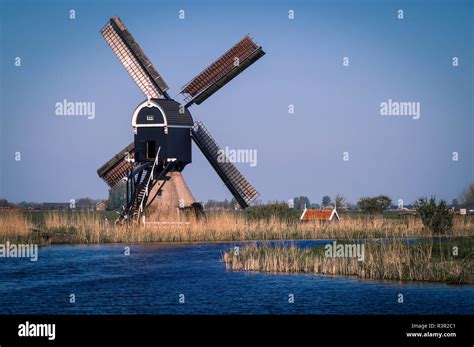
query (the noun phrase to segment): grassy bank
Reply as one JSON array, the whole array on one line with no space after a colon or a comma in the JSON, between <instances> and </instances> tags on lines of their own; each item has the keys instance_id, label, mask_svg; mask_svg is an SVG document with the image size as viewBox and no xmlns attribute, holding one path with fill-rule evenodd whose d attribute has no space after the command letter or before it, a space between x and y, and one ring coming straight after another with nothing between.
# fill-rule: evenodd
<instances>
[{"instance_id":1,"label":"grassy bank","mask_svg":"<svg viewBox=\"0 0 474 347\"><path fill-rule=\"evenodd\" d=\"M303 239L346 239L408 237L428 237L431 233L423 227L419 218L412 216L405 216L397 218L382 215L372 216L354 215L346 214L341 221L333 223L302 223L284 220L274 217L267 219L252 219L241 213L211 213L207 218L187 224L172 224L141 226L118 226L113 222L117 215L113 213L72 211L66 212L54 211L50 212L0 212L0 240L28 240L33 242L74 243L140 242L178 242L260 240ZM474 218L457 216L454 220L454 226L448 235L453 236L474 236Z\"/></svg>"},{"instance_id":2,"label":"grassy bank","mask_svg":"<svg viewBox=\"0 0 474 347\"><path fill-rule=\"evenodd\" d=\"M474 242L472 237L465 238L452 238L442 241L432 239L410 244L402 241L378 242L365 244L365 256L363 261L348 257L334 258L326 256L324 246L307 249L298 248L293 245L289 247L252 244L241 247L237 251L232 249L224 253L223 260L229 269L244 271L279 272L288 273L311 273L335 275L356 276L369 279L442 282L460 284L474 284L474 257L473 248ZM458 247L458 255L453 255L453 247Z\"/></svg>"}]
</instances>

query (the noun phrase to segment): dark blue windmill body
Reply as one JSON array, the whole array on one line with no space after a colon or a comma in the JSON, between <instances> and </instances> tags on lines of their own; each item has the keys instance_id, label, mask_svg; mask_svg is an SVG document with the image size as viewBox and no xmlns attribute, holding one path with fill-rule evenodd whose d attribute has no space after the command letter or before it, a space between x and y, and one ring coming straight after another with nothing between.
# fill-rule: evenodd
<instances>
[{"instance_id":1,"label":"dark blue windmill body","mask_svg":"<svg viewBox=\"0 0 474 347\"><path fill-rule=\"evenodd\" d=\"M262 56L265 52L248 35L183 87L181 93L184 97L184 102L180 103L169 97L167 85L118 17L113 17L100 32L147 99L138 105L133 113L131 123L135 140L98 169L98 174L110 187L115 188L121 181L126 183L126 204L119 220L140 220L164 210L171 211L190 210L197 214L203 209L195 200L181 175L182 170L192 162L192 141L196 144L242 208L248 207L259 195L253 186L249 183L229 160L222 160L222 151L202 122L194 122L188 107L200 104Z\"/></svg>"},{"instance_id":2,"label":"dark blue windmill body","mask_svg":"<svg viewBox=\"0 0 474 347\"><path fill-rule=\"evenodd\" d=\"M163 99L153 99L143 102L136 110L132 118L132 125L134 132L135 156L135 162L141 162L154 161L157 154L160 162L165 162L169 159L175 161L174 168L181 170L192 161L192 142L190 132L194 124L192 117L188 109L183 107L177 102L173 100Z\"/></svg>"}]
</instances>

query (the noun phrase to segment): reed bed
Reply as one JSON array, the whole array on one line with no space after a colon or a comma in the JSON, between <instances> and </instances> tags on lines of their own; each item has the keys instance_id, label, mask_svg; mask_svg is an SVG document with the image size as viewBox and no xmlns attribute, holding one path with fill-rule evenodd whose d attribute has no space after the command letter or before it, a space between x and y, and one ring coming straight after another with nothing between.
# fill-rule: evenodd
<instances>
[{"instance_id":1,"label":"reed bed","mask_svg":"<svg viewBox=\"0 0 474 347\"><path fill-rule=\"evenodd\" d=\"M459 255L455 256L451 255L451 243L449 242L440 250L436 241L431 240L411 244L401 241L394 240L387 242L365 243L365 259L361 261L349 257L334 258L325 256L323 247L304 249L294 246L272 246L267 244L259 245L255 243L240 247L237 253L234 248L225 252L222 259L228 269L240 271L253 271L287 273L309 273L333 275L355 276L368 279L443 282L457 284L474 284L474 276L472 242L468 241Z\"/></svg>"},{"instance_id":2,"label":"reed bed","mask_svg":"<svg viewBox=\"0 0 474 347\"><path fill-rule=\"evenodd\" d=\"M31 238L33 230L33 224L30 218L23 214L14 212L12 213L5 213L0 215L0 240L4 241L9 240L11 241L26 240Z\"/></svg>"},{"instance_id":3,"label":"reed bed","mask_svg":"<svg viewBox=\"0 0 474 347\"><path fill-rule=\"evenodd\" d=\"M191 220L187 223L175 224L171 223L143 225L136 224L126 225L115 225L113 218L102 213L77 211L71 212L52 211L35 213L6 212L0 214L0 238L29 237L32 233L32 228L40 229L42 235L48 235L53 242L80 243L133 242L203 242L261 240L317 239L350 239L385 238L430 237L430 232L424 229L420 220L413 216L401 218L388 218L381 216L348 216L337 222L326 222L304 223L283 221L276 217L265 220L251 220L246 218L244 214L234 213L214 213L205 219ZM474 236L474 222L472 217L464 218L454 218L454 227L448 236Z\"/></svg>"}]
</instances>

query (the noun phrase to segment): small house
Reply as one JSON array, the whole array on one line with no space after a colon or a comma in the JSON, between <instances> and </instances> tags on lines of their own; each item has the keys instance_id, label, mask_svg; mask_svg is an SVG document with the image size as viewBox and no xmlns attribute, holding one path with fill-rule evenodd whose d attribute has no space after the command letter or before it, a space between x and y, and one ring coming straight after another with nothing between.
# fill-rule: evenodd
<instances>
[{"instance_id":1,"label":"small house","mask_svg":"<svg viewBox=\"0 0 474 347\"><path fill-rule=\"evenodd\" d=\"M339 216L335 208L329 209L309 209L305 208L300 218L300 220L304 222L315 221L339 221Z\"/></svg>"}]
</instances>

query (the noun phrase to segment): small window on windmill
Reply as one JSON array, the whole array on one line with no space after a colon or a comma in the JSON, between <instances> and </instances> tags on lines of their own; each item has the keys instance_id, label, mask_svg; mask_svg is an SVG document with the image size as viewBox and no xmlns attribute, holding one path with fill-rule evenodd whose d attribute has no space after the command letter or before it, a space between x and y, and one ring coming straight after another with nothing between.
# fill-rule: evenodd
<instances>
[{"instance_id":1,"label":"small window on windmill","mask_svg":"<svg viewBox=\"0 0 474 347\"><path fill-rule=\"evenodd\" d=\"M146 119L147 117L147 121L154 121L154 115L147 115Z\"/></svg>"},{"instance_id":2,"label":"small window on windmill","mask_svg":"<svg viewBox=\"0 0 474 347\"><path fill-rule=\"evenodd\" d=\"M154 159L156 154L156 150L155 141L147 141L146 144L146 159Z\"/></svg>"}]
</instances>

